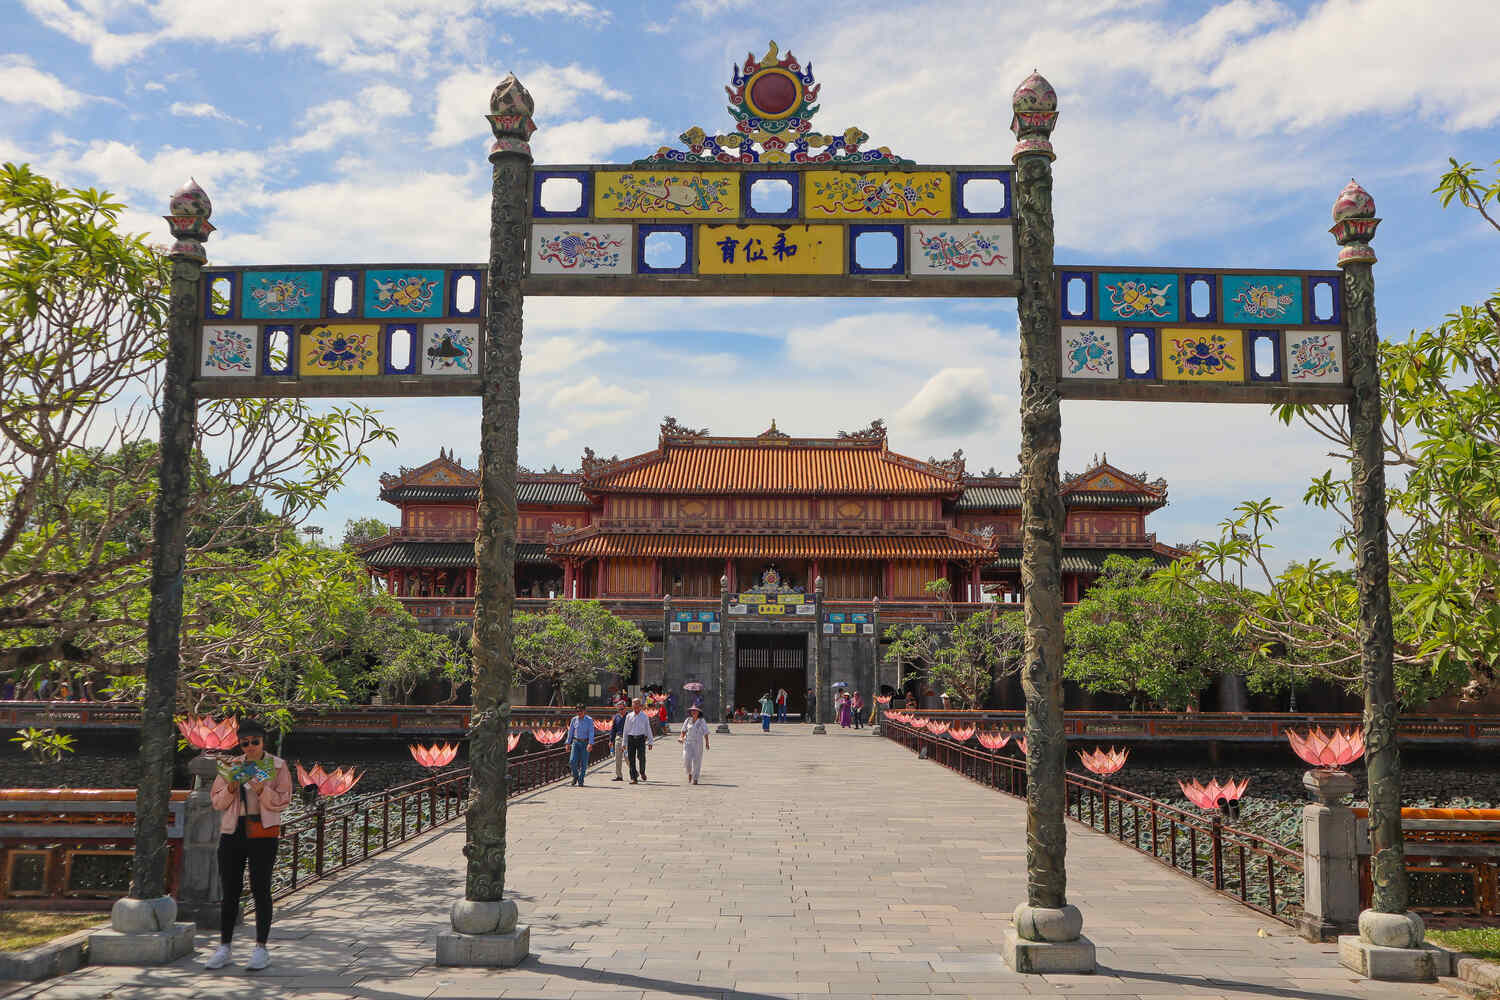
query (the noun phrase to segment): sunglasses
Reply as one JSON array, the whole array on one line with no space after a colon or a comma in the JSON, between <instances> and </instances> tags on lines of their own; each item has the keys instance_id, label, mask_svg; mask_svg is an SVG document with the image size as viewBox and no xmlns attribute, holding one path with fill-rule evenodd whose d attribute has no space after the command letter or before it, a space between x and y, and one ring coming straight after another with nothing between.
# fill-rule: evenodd
<instances>
[{"instance_id":1,"label":"sunglasses","mask_svg":"<svg viewBox=\"0 0 1500 1000\"><path fill-rule=\"evenodd\" d=\"M260 745L263 740L259 737L246 737L239 741L239 746L251 746Z\"/></svg>"}]
</instances>

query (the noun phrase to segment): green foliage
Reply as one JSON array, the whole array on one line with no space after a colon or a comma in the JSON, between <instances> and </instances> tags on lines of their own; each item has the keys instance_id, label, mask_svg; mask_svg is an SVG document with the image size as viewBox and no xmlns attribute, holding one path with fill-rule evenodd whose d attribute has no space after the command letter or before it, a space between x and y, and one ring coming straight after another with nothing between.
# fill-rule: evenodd
<instances>
[{"instance_id":1,"label":"green foliage","mask_svg":"<svg viewBox=\"0 0 1500 1000\"><path fill-rule=\"evenodd\" d=\"M390 528L381 518L365 517L346 520L341 546L352 551L389 534Z\"/></svg>"},{"instance_id":2,"label":"green foliage","mask_svg":"<svg viewBox=\"0 0 1500 1000\"><path fill-rule=\"evenodd\" d=\"M1154 708L1184 710L1218 674L1241 667L1249 657L1246 644L1235 636L1233 609L1175 586L1169 578L1158 577L1154 561L1111 555L1087 593L1065 616L1067 644L1063 675L1091 692L1106 692L1130 697L1133 709L1146 699Z\"/></svg>"},{"instance_id":3,"label":"green foliage","mask_svg":"<svg viewBox=\"0 0 1500 1000\"><path fill-rule=\"evenodd\" d=\"M1404 341L1382 343L1380 356L1392 593L1398 698L1410 706L1457 690L1478 697L1494 682L1500 653L1500 429L1500 295L1476 306L1463 305L1431 330L1410 332ZM1248 566L1257 572L1266 592L1236 595L1242 630L1273 670L1261 670L1262 684L1287 675L1289 666L1354 688L1359 684L1358 603L1353 575L1328 560L1313 560L1273 575L1265 557L1281 509L1267 501L1241 503L1221 526L1221 539L1201 545L1198 568L1185 567L1176 574L1180 583L1193 587L1225 569ZM1275 408L1282 421L1301 420L1334 445L1331 454L1342 463L1311 481L1305 503L1338 514L1343 528L1331 544L1335 552L1352 559L1354 543L1348 463L1353 446L1343 408L1285 405ZM1456 200L1500 231L1489 209L1500 197L1500 171L1489 181L1472 164L1453 162L1435 190L1445 206Z\"/></svg>"},{"instance_id":4,"label":"green foliage","mask_svg":"<svg viewBox=\"0 0 1500 1000\"><path fill-rule=\"evenodd\" d=\"M589 600L559 600L551 603L546 612L538 614L524 613L515 616L513 655L517 678L523 681L544 680L553 683L554 695L575 701L586 695L588 686L597 682L601 674L613 673L625 681L632 675L637 657L647 641L643 632L633 623L614 615L598 602Z\"/></svg>"},{"instance_id":5,"label":"green foliage","mask_svg":"<svg viewBox=\"0 0 1500 1000\"><path fill-rule=\"evenodd\" d=\"M18 744L21 750L29 754L39 763L55 763L61 760L64 754L74 752L76 740L73 736L48 728L27 727L19 730L17 735L10 738L10 742Z\"/></svg>"},{"instance_id":6,"label":"green foliage","mask_svg":"<svg viewBox=\"0 0 1500 1000\"><path fill-rule=\"evenodd\" d=\"M885 634L887 641L886 660L896 664L903 680L913 675L924 664L927 680L937 689L948 693L955 708L977 708L983 706L997 677L1019 671L1024 644L1024 624L1020 613L986 609L960 620L950 601L951 585L947 578L927 582L923 587L933 599L945 602L948 620L946 629L918 624L888 627Z\"/></svg>"}]
</instances>

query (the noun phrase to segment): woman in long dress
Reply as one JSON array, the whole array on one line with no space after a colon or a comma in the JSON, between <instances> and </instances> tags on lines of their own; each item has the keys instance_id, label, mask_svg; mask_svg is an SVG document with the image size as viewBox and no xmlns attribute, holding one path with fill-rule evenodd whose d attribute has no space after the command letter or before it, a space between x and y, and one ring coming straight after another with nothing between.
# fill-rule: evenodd
<instances>
[{"instance_id":1,"label":"woman in long dress","mask_svg":"<svg viewBox=\"0 0 1500 1000\"><path fill-rule=\"evenodd\" d=\"M709 727L703 719L701 709L696 704L688 708L688 717L682 725L679 741L684 746L683 755L684 764L689 783L698 785L704 751L709 747Z\"/></svg>"},{"instance_id":2,"label":"woman in long dress","mask_svg":"<svg viewBox=\"0 0 1500 1000\"><path fill-rule=\"evenodd\" d=\"M839 725L844 728L850 728L852 717L852 709L849 695L846 692L842 697L839 704L838 715Z\"/></svg>"}]
</instances>

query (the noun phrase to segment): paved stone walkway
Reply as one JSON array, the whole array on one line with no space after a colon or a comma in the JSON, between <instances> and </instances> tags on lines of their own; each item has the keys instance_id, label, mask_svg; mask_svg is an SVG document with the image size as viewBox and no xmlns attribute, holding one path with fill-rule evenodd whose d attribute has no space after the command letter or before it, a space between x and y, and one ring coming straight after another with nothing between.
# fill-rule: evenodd
<instances>
[{"instance_id":1,"label":"paved stone walkway","mask_svg":"<svg viewBox=\"0 0 1500 1000\"><path fill-rule=\"evenodd\" d=\"M676 743L661 742L650 755L650 784L611 783L612 768L596 770L583 789L554 785L511 805L509 886L532 930L532 957L516 970L435 969L433 941L462 885L461 827L437 832L332 884L298 894L277 913L269 970L207 972L201 965L215 939L203 934L195 958L154 970L87 968L7 997L78 998L296 997L302 1000L529 997L546 998L639 997L736 998L871 996L1239 998L1448 998L1442 987L1365 983L1337 964L1333 945L1319 946L1103 837L1070 824L1070 900L1081 907L1101 965L1095 976L1021 976L1005 968L998 948L1024 886L1024 806L865 732L814 737L800 726L783 726L768 736L749 726L712 743L701 786L684 785Z\"/></svg>"}]
</instances>

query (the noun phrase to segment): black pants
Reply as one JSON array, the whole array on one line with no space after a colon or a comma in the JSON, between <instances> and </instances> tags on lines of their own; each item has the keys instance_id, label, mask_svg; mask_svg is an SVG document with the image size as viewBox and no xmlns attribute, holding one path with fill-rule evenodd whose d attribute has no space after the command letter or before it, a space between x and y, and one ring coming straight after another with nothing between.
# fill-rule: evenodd
<instances>
[{"instance_id":1,"label":"black pants","mask_svg":"<svg viewBox=\"0 0 1500 1000\"><path fill-rule=\"evenodd\" d=\"M643 735L631 735L626 737L627 749L627 759L632 781L646 778L646 751L647 737Z\"/></svg>"},{"instance_id":2,"label":"black pants","mask_svg":"<svg viewBox=\"0 0 1500 1000\"><path fill-rule=\"evenodd\" d=\"M238 919L244 874L248 862L250 884L255 907L257 944L264 945L268 940L272 917L272 873L279 840L275 838L247 838L244 832L244 820L241 819L235 833L221 835L218 850L218 859L223 895L221 910L221 941L227 944L232 940L235 924Z\"/></svg>"}]
</instances>

